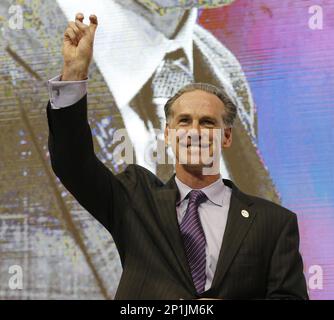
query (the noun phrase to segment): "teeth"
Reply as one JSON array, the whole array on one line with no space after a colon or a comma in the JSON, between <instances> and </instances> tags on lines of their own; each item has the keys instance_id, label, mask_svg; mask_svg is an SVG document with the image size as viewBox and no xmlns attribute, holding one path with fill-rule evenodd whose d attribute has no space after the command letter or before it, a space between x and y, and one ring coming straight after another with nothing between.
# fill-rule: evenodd
<instances>
[{"instance_id":1,"label":"teeth","mask_svg":"<svg viewBox=\"0 0 334 320\"><path fill-rule=\"evenodd\" d=\"M211 146L206 144L207 145L197 145L191 144L193 145L187 145L187 147L200 147L205 148Z\"/></svg>"},{"instance_id":2,"label":"teeth","mask_svg":"<svg viewBox=\"0 0 334 320\"><path fill-rule=\"evenodd\" d=\"M182 142L178 143L181 145L179 146L186 147L200 147L205 148L211 146L211 143L199 144L191 143L193 144L189 143L191 144L187 143L180 143Z\"/></svg>"}]
</instances>

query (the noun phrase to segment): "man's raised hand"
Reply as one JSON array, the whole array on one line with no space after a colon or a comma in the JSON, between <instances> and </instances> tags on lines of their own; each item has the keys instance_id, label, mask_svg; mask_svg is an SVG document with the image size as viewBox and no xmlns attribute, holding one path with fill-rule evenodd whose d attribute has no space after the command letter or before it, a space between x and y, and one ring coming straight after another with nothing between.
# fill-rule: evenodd
<instances>
[{"instance_id":1,"label":"man's raised hand","mask_svg":"<svg viewBox=\"0 0 334 320\"><path fill-rule=\"evenodd\" d=\"M97 18L94 14L89 17L90 22L89 26L83 23L84 17L83 13L76 13L75 22L71 21L64 33L63 50L64 63L63 67L62 78L63 81L71 81L83 80L87 78L89 66L93 55L93 46L96 29L98 24Z\"/></svg>"}]
</instances>

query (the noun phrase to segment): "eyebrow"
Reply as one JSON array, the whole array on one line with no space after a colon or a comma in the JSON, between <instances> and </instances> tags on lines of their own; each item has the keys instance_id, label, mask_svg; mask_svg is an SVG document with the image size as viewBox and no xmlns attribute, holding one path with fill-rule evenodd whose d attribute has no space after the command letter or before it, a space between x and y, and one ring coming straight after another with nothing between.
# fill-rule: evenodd
<instances>
[{"instance_id":1,"label":"eyebrow","mask_svg":"<svg viewBox=\"0 0 334 320\"><path fill-rule=\"evenodd\" d=\"M200 118L200 120L209 120L215 122L217 122L216 118L215 118L208 116L202 116L204 117Z\"/></svg>"},{"instance_id":2,"label":"eyebrow","mask_svg":"<svg viewBox=\"0 0 334 320\"><path fill-rule=\"evenodd\" d=\"M217 120L213 117L204 115L205 116L200 117L200 120L211 120L215 121ZM178 115L177 114L176 118L187 117L192 117L192 115L188 113L182 113Z\"/></svg>"},{"instance_id":3,"label":"eyebrow","mask_svg":"<svg viewBox=\"0 0 334 320\"><path fill-rule=\"evenodd\" d=\"M201 116L199 120L200 122L209 120L210 121L216 124L217 122L216 118L209 116L203 116L202 118ZM191 118L191 114L185 113L183 113L179 115L176 118L176 120L178 120L182 118Z\"/></svg>"},{"instance_id":4,"label":"eyebrow","mask_svg":"<svg viewBox=\"0 0 334 320\"><path fill-rule=\"evenodd\" d=\"M180 114L176 117L177 119L183 117L190 117L192 116L188 113L182 113Z\"/></svg>"}]
</instances>

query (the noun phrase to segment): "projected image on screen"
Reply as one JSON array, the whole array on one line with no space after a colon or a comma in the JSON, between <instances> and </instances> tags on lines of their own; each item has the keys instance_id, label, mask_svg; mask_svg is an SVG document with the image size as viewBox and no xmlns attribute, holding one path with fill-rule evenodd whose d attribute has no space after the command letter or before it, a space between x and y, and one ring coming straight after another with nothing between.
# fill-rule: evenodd
<instances>
[{"instance_id":1,"label":"projected image on screen","mask_svg":"<svg viewBox=\"0 0 334 320\"><path fill-rule=\"evenodd\" d=\"M314 213L329 219L324 231L328 248L334 248L330 235L334 229L333 218L334 202L327 193L330 187L327 177L316 179L316 173L329 171L330 149L326 147L317 152L321 166L314 159L313 176L311 168L306 166L305 172L296 165L298 159L301 165L317 154L308 148L310 141L305 135L309 128L313 110L304 111L295 106L311 86L322 116L327 119L319 129L323 136L323 145L330 144L325 132L334 132L328 121L333 118L333 111L326 107L326 101L333 101L333 95L328 87L333 83L333 77L322 69L313 82L305 83L295 78L310 71L313 61L325 45L324 40L332 30L323 30L323 40L315 40L319 46L312 48L286 29L286 18L290 17L290 25L305 23L297 31L305 37L315 37L307 24L310 17L308 4L300 0L291 9L271 0L265 6L259 1L204 1L191 7L182 6L183 1L101 0L97 1L39 0L22 1L18 6L16 1L7 0L0 3L0 181L0 298L114 298L121 272L120 260L111 236L91 215L78 204L54 175L50 166L47 144L48 131L45 109L49 97L46 81L61 73L62 63L61 49L64 30L69 20L73 20L76 12L83 12L86 17L93 12L98 16L99 24L94 47L94 61L89 73L88 96L88 115L94 139L95 151L100 160L115 173L122 171L128 163L115 161L119 149L112 138L117 129L125 128L134 150L134 161L156 174L164 181L168 181L174 170L174 164L158 164L152 155L157 151L157 143L164 135L157 136L157 129L163 130L165 126L164 104L180 87L193 82L207 82L224 88L239 109L233 132L233 145L222 154L221 175L230 179L243 191L282 204L298 214L301 236L301 249L306 263L305 276L309 278L309 267L334 260L309 239L322 228ZM14 290L7 286L11 275L8 271L12 265L22 266L23 290ZM333 288L329 285L325 288L310 290L310 298L333 297ZM323 68L332 68L332 58L322 56ZM166 149L166 158L172 158L172 150ZM22 28L16 27L22 14ZM314 212L313 205L323 203Z\"/></svg>"}]
</instances>

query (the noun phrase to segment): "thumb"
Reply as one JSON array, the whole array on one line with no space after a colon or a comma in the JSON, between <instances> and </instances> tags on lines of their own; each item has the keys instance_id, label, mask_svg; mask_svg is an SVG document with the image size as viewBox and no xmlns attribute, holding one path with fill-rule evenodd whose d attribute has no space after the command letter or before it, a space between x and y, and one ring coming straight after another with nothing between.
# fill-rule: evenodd
<instances>
[{"instance_id":1,"label":"thumb","mask_svg":"<svg viewBox=\"0 0 334 320\"><path fill-rule=\"evenodd\" d=\"M89 20L90 20L90 24L89 26L90 30L94 32L94 34L96 30L98 25L98 21L96 15L90 15Z\"/></svg>"}]
</instances>

